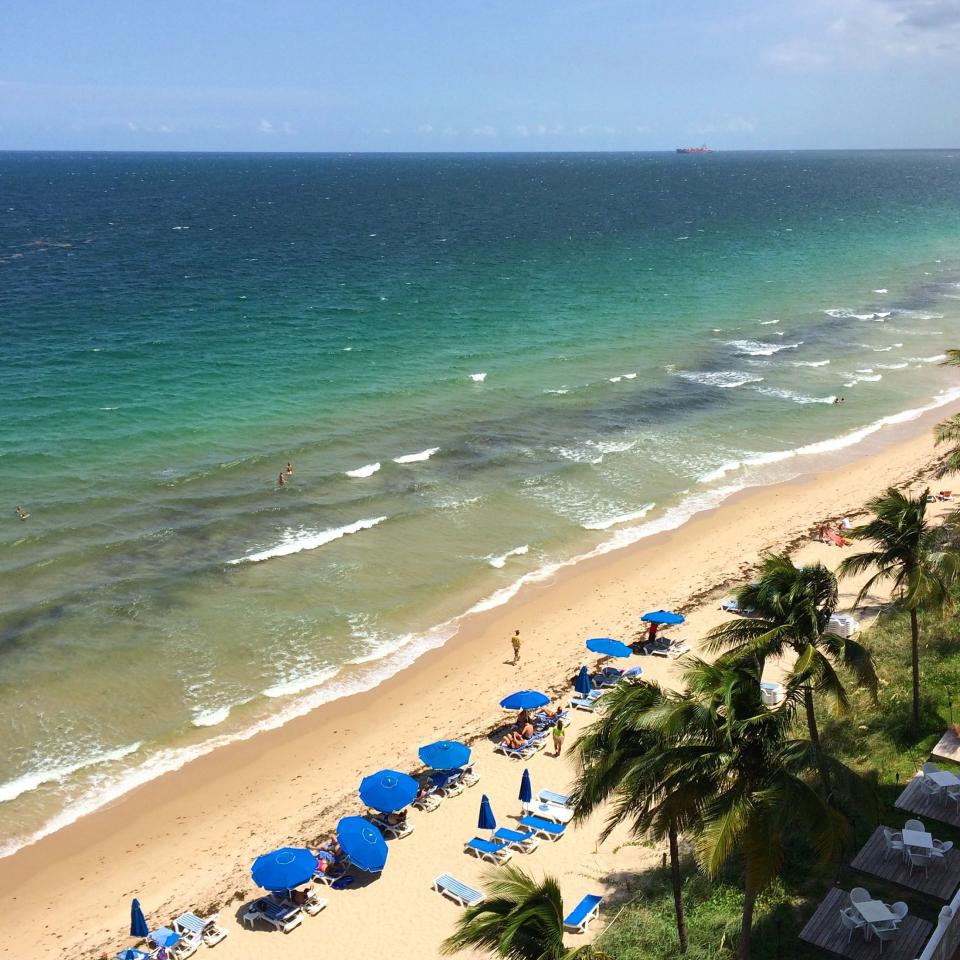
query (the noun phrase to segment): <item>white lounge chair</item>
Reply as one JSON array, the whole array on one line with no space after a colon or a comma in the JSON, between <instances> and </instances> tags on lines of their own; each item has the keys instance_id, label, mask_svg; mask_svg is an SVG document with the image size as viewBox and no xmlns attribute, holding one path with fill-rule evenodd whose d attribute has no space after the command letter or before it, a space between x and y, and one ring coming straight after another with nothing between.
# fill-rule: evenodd
<instances>
[{"instance_id":1,"label":"white lounge chair","mask_svg":"<svg viewBox=\"0 0 960 960\"><path fill-rule=\"evenodd\" d=\"M302 923L302 913L299 907L288 907L282 906L267 898L261 898L255 902L253 911L258 919L262 919L276 929L284 933L289 933Z\"/></svg>"},{"instance_id":2,"label":"white lounge chair","mask_svg":"<svg viewBox=\"0 0 960 960\"><path fill-rule=\"evenodd\" d=\"M539 799L545 803L552 803L561 806L570 806L570 796L554 792L546 789L539 790Z\"/></svg>"},{"instance_id":3,"label":"white lounge chair","mask_svg":"<svg viewBox=\"0 0 960 960\"><path fill-rule=\"evenodd\" d=\"M399 839L405 838L413 832L414 828L413 824L409 823L405 819L399 823L392 823L378 811L368 810L366 817L369 820L390 838Z\"/></svg>"},{"instance_id":4,"label":"white lounge chair","mask_svg":"<svg viewBox=\"0 0 960 960\"><path fill-rule=\"evenodd\" d=\"M484 895L453 877L452 875L445 873L435 878L431 888L463 907L474 906L485 900Z\"/></svg>"},{"instance_id":5,"label":"white lounge chair","mask_svg":"<svg viewBox=\"0 0 960 960\"><path fill-rule=\"evenodd\" d=\"M539 802L531 805L529 811L531 814L545 818L557 823L567 824L573 819L574 812L572 808L565 806L549 802Z\"/></svg>"},{"instance_id":6,"label":"white lounge chair","mask_svg":"<svg viewBox=\"0 0 960 960\"><path fill-rule=\"evenodd\" d=\"M184 936L197 935L207 947L212 947L218 944L227 937L228 931L218 925L218 915L214 914L204 919L191 912L187 912L177 917L173 922L173 929Z\"/></svg>"}]
</instances>

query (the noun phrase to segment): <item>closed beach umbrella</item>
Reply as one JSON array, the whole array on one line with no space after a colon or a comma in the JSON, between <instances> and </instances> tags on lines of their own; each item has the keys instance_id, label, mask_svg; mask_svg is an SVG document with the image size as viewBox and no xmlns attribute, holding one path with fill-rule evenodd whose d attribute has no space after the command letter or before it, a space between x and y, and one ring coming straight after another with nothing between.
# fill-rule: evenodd
<instances>
[{"instance_id":1,"label":"closed beach umbrella","mask_svg":"<svg viewBox=\"0 0 960 960\"><path fill-rule=\"evenodd\" d=\"M306 848L280 848L257 858L252 865L251 872L253 880L258 886L271 891L280 891L292 889L310 880L317 870L318 862L316 855Z\"/></svg>"},{"instance_id":2,"label":"closed beach umbrella","mask_svg":"<svg viewBox=\"0 0 960 960\"><path fill-rule=\"evenodd\" d=\"M549 697L539 691L524 690L513 693L500 701L500 706L505 709L513 710L528 709L533 709L548 705L550 701Z\"/></svg>"},{"instance_id":3,"label":"closed beach umbrella","mask_svg":"<svg viewBox=\"0 0 960 960\"><path fill-rule=\"evenodd\" d=\"M169 928L162 927L148 935L148 940L160 947L166 948L175 946L183 937Z\"/></svg>"},{"instance_id":4,"label":"closed beach umbrella","mask_svg":"<svg viewBox=\"0 0 960 960\"><path fill-rule=\"evenodd\" d=\"M593 638L586 641L586 646L588 650L606 657L615 657L626 658L632 656L632 650L626 645L621 642L611 638Z\"/></svg>"},{"instance_id":5,"label":"closed beach umbrella","mask_svg":"<svg viewBox=\"0 0 960 960\"><path fill-rule=\"evenodd\" d=\"M580 670L576 678L574 686L576 693L583 697L588 696L592 690L592 685L589 673L586 665L583 665Z\"/></svg>"},{"instance_id":6,"label":"closed beach umbrella","mask_svg":"<svg viewBox=\"0 0 960 960\"><path fill-rule=\"evenodd\" d=\"M442 740L421 747L418 751L419 758L428 767L439 770L450 770L464 766L470 762L471 749L466 745L457 741Z\"/></svg>"},{"instance_id":7,"label":"closed beach umbrella","mask_svg":"<svg viewBox=\"0 0 960 960\"><path fill-rule=\"evenodd\" d=\"M363 779L360 785L359 792L361 800L370 807L381 812L396 812L407 806L416 798L419 788L417 781L405 773L391 770L381 770Z\"/></svg>"},{"instance_id":8,"label":"closed beach umbrella","mask_svg":"<svg viewBox=\"0 0 960 960\"><path fill-rule=\"evenodd\" d=\"M532 799L532 787L529 770L525 768L522 775L519 794L519 799L526 809L527 805L531 803Z\"/></svg>"},{"instance_id":9,"label":"closed beach umbrella","mask_svg":"<svg viewBox=\"0 0 960 960\"><path fill-rule=\"evenodd\" d=\"M676 625L685 622L685 618L681 615L677 613L668 611L658 610L645 613L640 619L645 622L661 625Z\"/></svg>"},{"instance_id":10,"label":"closed beach umbrella","mask_svg":"<svg viewBox=\"0 0 960 960\"><path fill-rule=\"evenodd\" d=\"M488 796L484 794L481 799L478 822L478 829L494 831L497 826L492 810Z\"/></svg>"},{"instance_id":11,"label":"closed beach umbrella","mask_svg":"<svg viewBox=\"0 0 960 960\"><path fill-rule=\"evenodd\" d=\"M383 870L387 859L388 849L382 833L372 824L360 816L344 817L338 823L336 832L338 842L348 860L359 869L372 873L378 873Z\"/></svg>"},{"instance_id":12,"label":"closed beach umbrella","mask_svg":"<svg viewBox=\"0 0 960 960\"><path fill-rule=\"evenodd\" d=\"M149 934L149 928L146 922L138 899L133 898L131 905L131 921L130 934L132 937L143 938Z\"/></svg>"}]
</instances>

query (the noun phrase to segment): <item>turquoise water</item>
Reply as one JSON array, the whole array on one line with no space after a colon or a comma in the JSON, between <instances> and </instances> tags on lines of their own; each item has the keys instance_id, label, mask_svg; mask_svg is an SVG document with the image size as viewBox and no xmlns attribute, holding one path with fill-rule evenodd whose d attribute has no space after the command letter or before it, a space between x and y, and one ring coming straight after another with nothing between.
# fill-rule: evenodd
<instances>
[{"instance_id":1,"label":"turquoise water","mask_svg":"<svg viewBox=\"0 0 960 960\"><path fill-rule=\"evenodd\" d=\"M376 682L453 633L452 619L478 604L502 603L523 576L672 525L744 485L799 472L824 453L853 447L886 419L945 400L957 379L936 360L960 335L960 156L944 152L836 154L420 156L0 155L0 328L2 332L0 472L7 522L0 524L0 834L7 850L210 746ZM295 472L281 489L276 476L289 460Z\"/></svg>"}]
</instances>

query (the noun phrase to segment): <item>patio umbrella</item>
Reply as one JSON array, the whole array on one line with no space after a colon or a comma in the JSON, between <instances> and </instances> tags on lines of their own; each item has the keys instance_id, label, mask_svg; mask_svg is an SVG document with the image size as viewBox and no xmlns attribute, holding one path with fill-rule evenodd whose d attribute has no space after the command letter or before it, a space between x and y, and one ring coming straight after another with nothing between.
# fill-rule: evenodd
<instances>
[{"instance_id":1,"label":"patio umbrella","mask_svg":"<svg viewBox=\"0 0 960 960\"><path fill-rule=\"evenodd\" d=\"M661 625L676 625L685 622L685 618L681 615L670 611L657 610L646 613L642 615L641 620L645 622Z\"/></svg>"},{"instance_id":2,"label":"patio umbrella","mask_svg":"<svg viewBox=\"0 0 960 960\"><path fill-rule=\"evenodd\" d=\"M478 822L478 829L494 831L497 826L495 818L493 814L489 799L485 793L481 799Z\"/></svg>"},{"instance_id":3,"label":"patio umbrella","mask_svg":"<svg viewBox=\"0 0 960 960\"><path fill-rule=\"evenodd\" d=\"M421 747L418 751L419 758L426 766L439 770L450 770L464 766L469 763L471 752L470 747L457 741L442 740Z\"/></svg>"},{"instance_id":4,"label":"patio umbrella","mask_svg":"<svg viewBox=\"0 0 960 960\"><path fill-rule=\"evenodd\" d=\"M133 898L131 905L131 919L130 936L140 938L146 937L149 933L149 928L146 922L138 899Z\"/></svg>"},{"instance_id":5,"label":"patio umbrella","mask_svg":"<svg viewBox=\"0 0 960 960\"><path fill-rule=\"evenodd\" d=\"M286 847L272 851L257 858L252 865L251 872L253 880L258 886L271 891L289 890L309 881L317 870L318 862L316 855L307 849Z\"/></svg>"},{"instance_id":6,"label":"patio umbrella","mask_svg":"<svg viewBox=\"0 0 960 960\"><path fill-rule=\"evenodd\" d=\"M590 676L587 667L583 664L576 678L574 686L575 692L582 697L588 696L592 690L592 686Z\"/></svg>"},{"instance_id":7,"label":"patio umbrella","mask_svg":"<svg viewBox=\"0 0 960 960\"><path fill-rule=\"evenodd\" d=\"M382 812L396 812L407 806L416 798L419 788L417 781L408 775L397 771L389 770L381 770L363 779L359 788L360 799L368 806Z\"/></svg>"},{"instance_id":8,"label":"patio umbrella","mask_svg":"<svg viewBox=\"0 0 960 960\"><path fill-rule=\"evenodd\" d=\"M128 948L121 951L116 955L117 960L145 960L145 958L149 958L149 954L143 951L133 948Z\"/></svg>"},{"instance_id":9,"label":"patio umbrella","mask_svg":"<svg viewBox=\"0 0 960 960\"><path fill-rule=\"evenodd\" d=\"M632 655L632 650L626 645L621 642L611 638L594 638L586 641L586 648L592 652L600 654L605 657L614 657L627 658Z\"/></svg>"},{"instance_id":10,"label":"patio umbrella","mask_svg":"<svg viewBox=\"0 0 960 960\"><path fill-rule=\"evenodd\" d=\"M165 948L175 946L182 939L181 935L166 927L162 927L148 935L148 941L155 943L159 947Z\"/></svg>"},{"instance_id":11,"label":"patio umbrella","mask_svg":"<svg viewBox=\"0 0 960 960\"><path fill-rule=\"evenodd\" d=\"M338 841L348 860L359 869L372 873L378 873L383 870L387 859L388 849L382 833L372 824L360 816L344 817L338 823L336 831Z\"/></svg>"},{"instance_id":12,"label":"patio umbrella","mask_svg":"<svg viewBox=\"0 0 960 960\"><path fill-rule=\"evenodd\" d=\"M513 693L500 701L500 706L505 709L512 710L529 709L533 709L548 705L550 701L549 697L539 691L524 690Z\"/></svg>"},{"instance_id":13,"label":"patio umbrella","mask_svg":"<svg viewBox=\"0 0 960 960\"><path fill-rule=\"evenodd\" d=\"M528 809L528 805L532 802L532 787L529 770L525 768L522 775L518 800L522 802L524 810Z\"/></svg>"}]
</instances>

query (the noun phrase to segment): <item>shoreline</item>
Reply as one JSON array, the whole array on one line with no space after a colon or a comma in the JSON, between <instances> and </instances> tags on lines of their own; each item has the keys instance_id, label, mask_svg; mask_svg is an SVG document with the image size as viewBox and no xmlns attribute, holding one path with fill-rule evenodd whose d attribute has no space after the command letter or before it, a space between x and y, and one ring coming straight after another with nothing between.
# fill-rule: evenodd
<instances>
[{"instance_id":1,"label":"shoreline","mask_svg":"<svg viewBox=\"0 0 960 960\"><path fill-rule=\"evenodd\" d=\"M958 406L954 400L824 457L834 463L792 479L743 488L677 526L563 566L542 578L525 582L504 604L462 615L455 635L371 689L326 703L277 727L226 744L129 792L0 861L0 891L17 904L15 925L6 921L5 938L31 952L43 923L44 891L70 886L69 927L88 933L69 948L80 954L102 950L98 940L124 946L122 923L129 896L138 895L153 915L222 908L221 916L234 931L227 904L254 892L246 869L256 853L288 841L310 842L330 832L339 811L355 813L359 805L354 789L361 776L380 765L411 769L416 765L416 746L440 735L473 741L484 779L496 767L508 767L515 779L521 769L491 755L484 734L501 715L495 700L517 686L567 689L566 677L583 661L582 638L594 632L625 636L637 631L641 609L655 605L682 609L689 616L682 635L693 642L722 617L712 599L742 579L761 552L799 544L836 562L841 553L806 539L816 522L856 511L864 500L896 481L911 482L934 457L930 427ZM503 662L514 625L525 638L521 663L516 670ZM641 661L649 677L671 682L684 664ZM221 952L232 957L246 936L238 930ZM460 860L435 864L434 875L448 868L463 873ZM305 930L297 930L289 950L303 949ZM51 943L43 933L42 944L66 952L68 943ZM473 812L478 796L460 804ZM369 888L371 893L387 881L388 873Z\"/></svg>"}]
</instances>

